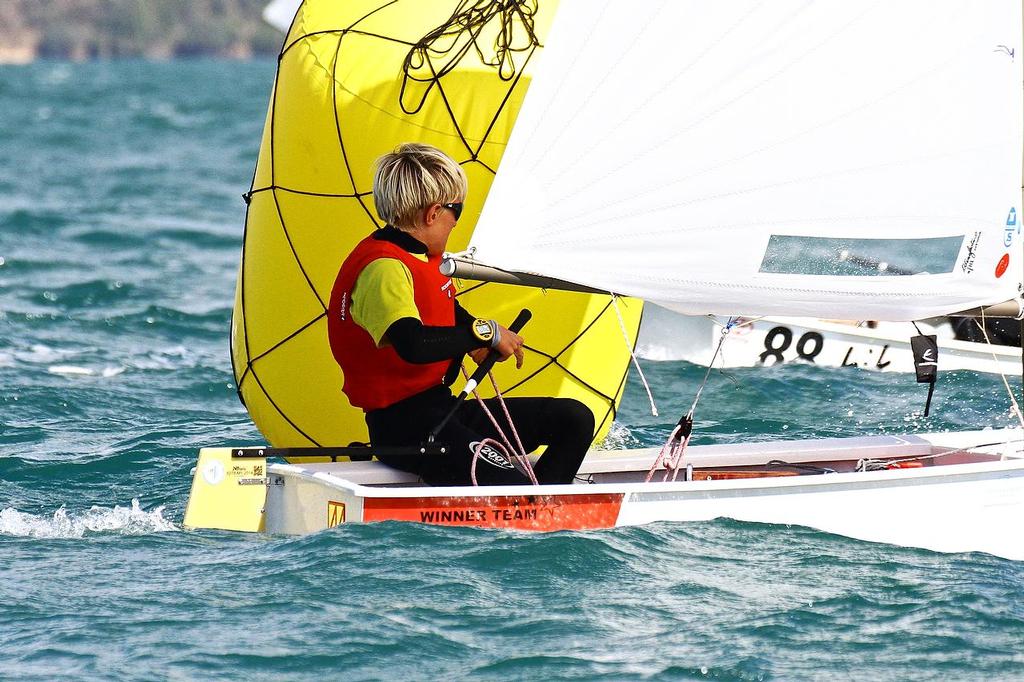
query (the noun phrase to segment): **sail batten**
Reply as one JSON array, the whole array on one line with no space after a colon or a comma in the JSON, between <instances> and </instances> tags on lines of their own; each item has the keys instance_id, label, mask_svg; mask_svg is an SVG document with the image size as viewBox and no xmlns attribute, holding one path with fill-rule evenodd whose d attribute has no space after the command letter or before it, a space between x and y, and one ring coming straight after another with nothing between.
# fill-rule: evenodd
<instances>
[{"instance_id":1,"label":"sail batten","mask_svg":"<svg viewBox=\"0 0 1024 682\"><path fill-rule=\"evenodd\" d=\"M1024 115L1020 1L910 0L868 3L735 0L729 3L569 0L561 4L536 75L472 242L480 262L643 298L688 314L772 314L900 320L926 318L1016 298L1024 270L1020 213Z\"/></svg>"}]
</instances>

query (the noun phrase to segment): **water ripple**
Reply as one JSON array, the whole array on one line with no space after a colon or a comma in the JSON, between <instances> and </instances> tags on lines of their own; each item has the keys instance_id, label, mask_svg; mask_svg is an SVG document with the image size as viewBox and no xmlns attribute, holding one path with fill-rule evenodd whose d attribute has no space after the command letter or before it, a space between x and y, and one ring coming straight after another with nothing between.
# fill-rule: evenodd
<instances>
[{"instance_id":1,"label":"water ripple","mask_svg":"<svg viewBox=\"0 0 1024 682\"><path fill-rule=\"evenodd\" d=\"M664 523L594 532L533 534L391 523L344 527L301 538L179 531L197 450L202 446L262 442L234 392L227 341L244 215L240 194L248 189L276 62L191 62L0 65L0 123L6 163L19 171L0 177L0 624L0 677L28 679L397 679L776 680L809 679L1021 679L1024 659L1024 565L981 554L949 555L861 542L802 528L733 522ZM835 372L812 365L713 372L696 413L695 444L1008 425L1007 401L1000 379L967 372L941 373L931 417L922 417L924 394L910 376ZM686 362L642 362L662 415L650 416L644 387L631 375L609 447L659 446L678 417L688 410L705 371Z\"/></svg>"}]
</instances>

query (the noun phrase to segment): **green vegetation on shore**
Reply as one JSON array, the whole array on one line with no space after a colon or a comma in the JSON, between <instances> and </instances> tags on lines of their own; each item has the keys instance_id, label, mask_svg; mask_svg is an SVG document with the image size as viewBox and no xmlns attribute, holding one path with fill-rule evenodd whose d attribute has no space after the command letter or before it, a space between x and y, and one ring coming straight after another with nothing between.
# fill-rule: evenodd
<instances>
[{"instance_id":1,"label":"green vegetation on shore","mask_svg":"<svg viewBox=\"0 0 1024 682\"><path fill-rule=\"evenodd\" d=\"M27 62L40 57L79 60L128 57L166 58L205 55L243 58L256 54L277 55L284 37L262 21L261 12L267 0L0 0L0 62Z\"/></svg>"}]
</instances>

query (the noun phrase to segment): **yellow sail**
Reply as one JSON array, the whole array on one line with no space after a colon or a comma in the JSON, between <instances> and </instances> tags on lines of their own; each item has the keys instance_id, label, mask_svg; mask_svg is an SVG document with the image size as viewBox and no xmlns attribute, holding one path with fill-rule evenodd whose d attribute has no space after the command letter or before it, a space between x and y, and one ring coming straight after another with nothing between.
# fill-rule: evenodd
<instances>
[{"instance_id":1,"label":"yellow sail","mask_svg":"<svg viewBox=\"0 0 1024 682\"><path fill-rule=\"evenodd\" d=\"M231 333L232 360L239 393L257 427L274 447L343 445L367 439L362 412L350 406L342 392L342 375L329 350L325 309L339 266L354 245L381 224L372 207L372 168L374 159L407 140L437 145L464 166L471 184L464 214L448 245L453 252L465 248L493 179L558 3L549 1L497 2L398 0L307 0L299 9L282 50L249 201ZM584 402L595 412L599 438L609 429L623 385L642 310L639 300L618 299L618 315L610 297L457 281L461 304L475 314L509 323L523 306L535 314L523 334L529 350L522 371L504 362L496 373L504 395L568 395Z\"/></svg>"}]
</instances>

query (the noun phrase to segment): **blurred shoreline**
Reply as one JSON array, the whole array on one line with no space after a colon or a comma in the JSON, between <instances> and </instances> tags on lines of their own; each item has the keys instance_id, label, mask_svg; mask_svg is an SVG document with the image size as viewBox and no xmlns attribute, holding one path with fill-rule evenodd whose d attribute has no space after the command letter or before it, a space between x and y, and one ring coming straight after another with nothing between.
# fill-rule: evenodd
<instances>
[{"instance_id":1,"label":"blurred shoreline","mask_svg":"<svg viewBox=\"0 0 1024 682\"><path fill-rule=\"evenodd\" d=\"M236 59L278 55L283 35L263 22L260 14L267 0L190 0L186 2L148 2L144 0L3 0L0 4L0 64L26 64L40 59L82 61L142 58L152 60L166 60L184 57L210 57Z\"/></svg>"}]
</instances>

